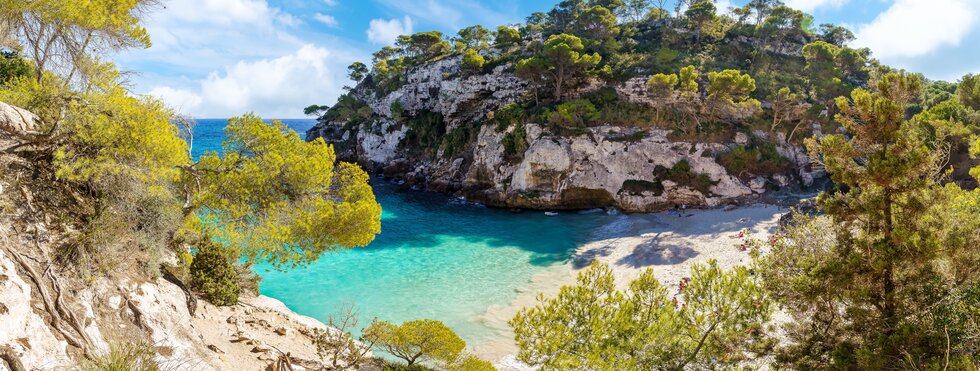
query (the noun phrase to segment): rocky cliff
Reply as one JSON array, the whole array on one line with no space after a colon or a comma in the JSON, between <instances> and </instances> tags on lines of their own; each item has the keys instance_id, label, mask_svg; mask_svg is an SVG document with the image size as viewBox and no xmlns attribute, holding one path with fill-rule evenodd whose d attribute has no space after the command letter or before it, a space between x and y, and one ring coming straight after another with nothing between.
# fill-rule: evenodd
<instances>
[{"instance_id":1,"label":"rocky cliff","mask_svg":"<svg viewBox=\"0 0 980 371\"><path fill-rule=\"evenodd\" d=\"M119 348L147 350L163 369L196 370L250 370L263 369L288 357L294 369L321 369L311 337L316 329L327 330L326 326L310 318L293 313L281 303L266 297L247 297L235 306L217 307L197 298L175 277L156 270L160 263L177 262L171 251L152 264L134 262L131 256L140 254L139 247L131 246L110 259L113 265L90 277L61 260L70 249L69 238L77 233L57 210L50 210L36 200L45 189L36 186L24 158L7 154L30 146L16 146L9 136L35 131L37 121L32 113L0 102L0 186L0 371L75 369L90 359L102 357Z\"/></svg>"},{"instance_id":2,"label":"rocky cliff","mask_svg":"<svg viewBox=\"0 0 980 371\"><path fill-rule=\"evenodd\" d=\"M593 125L578 133L568 134L541 122L522 122L503 127L485 124L497 109L530 96L529 82L516 77L512 63L499 65L487 73L469 74L460 68L461 57L456 56L415 67L406 73L403 86L387 94L362 81L349 95L369 107L372 114L364 123L353 125L348 120L330 119L327 114L307 134L308 139L322 138L335 145L342 160L354 161L387 177L403 180L408 187L448 193L493 206L538 209L560 209L614 207L631 212L646 212L666 209L676 205L709 206L751 198L768 190L811 186L823 173L813 167L801 146L786 142L784 133L773 134L756 130L743 130L722 141L672 140L671 130L618 125ZM735 147L755 140L764 140L775 145L777 151L791 163L791 169L777 174L731 174L717 159ZM402 117L433 113L442 118L440 133L451 133L459 128L468 128L471 132L461 149L450 151L444 146L434 151L422 151L414 143L412 129ZM648 76L640 76L612 85L619 99L639 104L653 104L645 83ZM710 187L696 187L665 175L663 170L684 162L693 174L710 178ZM526 150L514 156L507 156L504 142L519 129L519 140L526 142ZM581 95L609 85L596 79L580 85L572 95Z\"/></svg>"}]
</instances>

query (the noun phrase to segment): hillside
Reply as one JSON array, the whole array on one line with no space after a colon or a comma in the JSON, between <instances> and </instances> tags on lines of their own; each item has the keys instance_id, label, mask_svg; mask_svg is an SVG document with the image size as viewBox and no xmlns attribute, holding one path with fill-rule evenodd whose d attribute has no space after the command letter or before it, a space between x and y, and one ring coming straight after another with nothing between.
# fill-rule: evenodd
<instances>
[{"instance_id":1,"label":"hillside","mask_svg":"<svg viewBox=\"0 0 980 371\"><path fill-rule=\"evenodd\" d=\"M313 106L307 110L321 113L319 124L308 132L308 139L321 137L335 145L339 155L411 187L455 194L494 206L545 209L615 206L628 211L655 211L678 205L716 205L748 198L772 190L820 186L823 170L812 165L801 144L804 138L835 130L833 99L867 83L870 76L886 69L870 58L870 52L845 46L853 37L848 30L830 24L814 28L810 16L784 6L735 9L731 14L720 14L709 1L677 13L653 7L635 9L617 2L562 1L551 12L531 14L524 23L488 30L480 26L466 27L450 39L435 31L402 36L397 45L375 52L371 67L357 62L349 68L356 84L330 108Z\"/></svg>"}]
</instances>

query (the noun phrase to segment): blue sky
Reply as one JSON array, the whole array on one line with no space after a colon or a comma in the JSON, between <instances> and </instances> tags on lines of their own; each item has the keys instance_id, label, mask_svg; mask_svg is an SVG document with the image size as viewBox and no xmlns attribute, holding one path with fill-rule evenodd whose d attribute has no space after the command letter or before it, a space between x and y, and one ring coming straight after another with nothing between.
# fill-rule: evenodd
<instances>
[{"instance_id":1,"label":"blue sky","mask_svg":"<svg viewBox=\"0 0 980 371\"><path fill-rule=\"evenodd\" d=\"M519 21L532 12L550 9L556 0L166 0L163 7L150 14L147 23L153 42L151 49L127 51L114 57L123 69L135 72L132 78L133 89L138 93L150 94L165 100L184 114L200 117L226 117L251 112L270 118L293 118L302 116L302 108L310 104L332 104L347 83L346 66L355 60L368 61L372 52L393 41L398 34L431 30L453 34L460 28L479 23L490 28ZM852 45L871 48L874 56L889 65L923 73L931 79L955 80L964 74L980 72L980 0L785 0L787 4L813 14L817 23L836 23L850 27L859 37ZM717 0L719 8L743 4L748 0Z\"/></svg>"}]
</instances>

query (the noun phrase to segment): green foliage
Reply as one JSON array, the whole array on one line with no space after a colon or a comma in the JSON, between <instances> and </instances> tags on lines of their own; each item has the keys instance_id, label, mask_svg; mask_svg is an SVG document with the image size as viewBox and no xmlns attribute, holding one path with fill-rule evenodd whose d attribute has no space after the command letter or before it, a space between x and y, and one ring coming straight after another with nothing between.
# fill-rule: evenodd
<instances>
[{"instance_id":1,"label":"green foliage","mask_svg":"<svg viewBox=\"0 0 980 371\"><path fill-rule=\"evenodd\" d=\"M718 161L729 173L739 177L745 179L760 175L770 175L784 173L790 170L793 166L791 162L779 154L774 144L770 143L762 143L749 146L737 146L729 151L724 153L719 156Z\"/></svg>"},{"instance_id":2,"label":"green foliage","mask_svg":"<svg viewBox=\"0 0 980 371\"><path fill-rule=\"evenodd\" d=\"M848 93L858 82L867 80L867 72L865 66L865 56L860 52L847 47L839 47L823 41L817 41L804 46L803 53L806 63L805 71L815 98L825 102L831 101L837 97Z\"/></svg>"},{"instance_id":3,"label":"green foliage","mask_svg":"<svg viewBox=\"0 0 980 371\"><path fill-rule=\"evenodd\" d=\"M472 72L477 72L481 71L485 62L484 57L479 54L476 50L472 49L468 49L463 53L462 64L462 68L467 71Z\"/></svg>"},{"instance_id":4,"label":"green foliage","mask_svg":"<svg viewBox=\"0 0 980 371\"><path fill-rule=\"evenodd\" d=\"M0 19L5 24L0 30L0 40L16 40L29 47L22 49L34 67L33 76L36 81L40 81L45 73L64 68L69 76L77 72L84 72L84 65L93 63L92 55L134 47L149 48L150 38L139 17L141 10L152 4L152 0L101 0L79 1L46 0L28 1L7 1L0 3Z\"/></svg>"},{"instance_id":5,"label":"green foliage","mask_svg":"<svg viewBox=\"0 0 980 371\"><path fill-rule=\"evenodd\" d=\"M556 298L541 298L538 306L522 309L510 323L514 329L519 350L518 360L546 369L648 370L655 369L701 369L735 367L750 358L756 347L766 342L761 330L770 317L771 311L765 290L744 266L723 272L712 259L707 265L695 264L692 268L691 279L679 294L677 304L648 268L623 291L616 290L611 269L598 262L579 274L576 285L562 287Z\"/></svg>"},{"instance_id":6,"label":"green foliage","mask_svg":"<svg viewBox=\"0 0 980 371\"><path fill-rule=\"evenodd\" d=\"M391 103L389 108L391 113L392 118L397 121L401 121L405 116L405 111L402 104L400 100L396 99Z\"/></svg>"},{"instance_id":7,"label":"green foliage","mask_svg":"<svg viewBox=\"0 0 980 371\"><path fill-rule=\"evenodd\" d=\"M581 39L573 35L565 34L551 35L545 43L541 54L519 61L516 67L516 73L520 76L526 78L536 84L549 83L553 85L553 97L557 100L561 100L565 88L575 83L577 79L592 71L595 66L599 64L602 58L598 53L589 54L583 53L584 47Z\"/></svg>"},{"instance_id":8,"label":"green foliage","mask_svg":"<svg viewBox=\"0 0 980 371\"><path fill-rule=\"evenodd\" d=\"M276 267L294 266L315 261L322 252L367 245L380 230L380 208L368 184L368 175L356 165L336 161L334 151L321 138L308 143L280 122L264 123L259 117L250 114L229 119L222 154L206 153L184 173L188 183L199 185L189 201L192 206L201 212L204 233L213 236L216 243L241 252L249 261L265 261Z\"/></svg>"},{"instance_id":9,"label":"green foliage","mask_svg":"<svg viewBox=\"0 0 980 371\"><path fill-rule=\"evenodd\" d=\"M3 85L11 81L12 81L29 76L31 72L31 66L29 62L18 54L10 51L2 51L0 54L0 85Z\"/></svg>"},{"instance_id":10,"label":"green foliage","mask_svg":"<svg viewBox=\"0 0 980 371\"><path fill-rule=\"evenodd\" d=\"M527 134L524 125L518 124L512 131L506 134L502 140L502 144L505 157L511 159L515 159L523 156L528 147Z\"/></svg>"},{"instance_id":11,"label":"green foliage","mask_svg":"<svg viewBox=\"0 0 980 371\"><path fill-rule=\"evenodd\" d=\"M726 70L719 72L708 72L709 83L707 87L708 96L706 100L709 116L717 120L731 122L738 122L754 113L760 106L760 102L748 96L755 90L755 80L747 74L743 74L736 70Z\"/></svg>"},{"instance_id":12,"label":"green foliage","mask_svg":"<svg viewBox=\"0 0 980 371\"><path fill-rule=\"evenodd\" d=\"M656 74L647 79L647 86L650 88L651 92L656 99L668 99L674 92L679 82L677 74Z\"/></svg>"},{"instance_id":13,"label":"green foliage","mask_svg":"<svg viewBox=\"0 0 980 371\"><path fill-rule=\"evenodd\" d=\"M477 130L469 126L461 126L450 130L443 138L442 147L444 157L451 157L459 154L472 139L475 139L475 135L477 134Z\"/></svg>"},{"instance_id":14,"label":"green foliage","mask_svg":"<svg viewBox=\"0 0 980 371\"><path fill-rule=\"evenodd\" d=\"M363 338L394 356L406 361L409 367L419 362L429 361L449 366L458 360L467 344L448 327L441 322L436 320L423 319L408 321L400 325L395 325L386 321L374 322L363 331Z\"/></svg>"},{"instance_id":15,"label":"green foliage","mask_svg":"<svg viewBox=\"0 0 980 371\"><path fill-rule=\"evenodd\" d=\"M968 74L960 79L956 93L962 103L968 107L980 111L980 75Z\"/></svg>"},{"instance_id":16,"label":"green foliage","mask_svg":"<svg viewBox=\"0 0 980 371\"><path fill-rule=\"evenodd\" d=\"M321 120L332 121L346 122L345 128L357 127L368 122L374 113L368 104L348 94L342 94L338 99L337 103L331 107L321 116Z\"/></svg>"},{"instance_id":17,"label":"green foliage","mask_svg":"<svg viewBox=\"0 0 980 371\"><path fill-rule=\"evenodd\" d=\"M679 79L679 89L680 95L689 97L698 94L698 73L694 66L686 66L688 67L681 68L678 75Z\"/></svg>"},{"instance_id":18,"label":"green foliage","mask_svg":"<svg viewBox=\"0 0 980 371\"><path fill-rule=\"evenodd\" d=\"M496 110L490 113L487 118L489 123L495 125L498 132L504 130L512 125L519 124L526 120L526 112L523 106L515 102L511 102Z\"/></svg>"},{"instance_id":19,"label":"green foliage","mask_svg":"<svg viewBox=\"0 0 980 371\"><path fill-rule=\"evenodd\" d=\"M479 50L487 48L491 38L491 32L482 26L480 25L468 26L470 27L463 28L458 31L458 36L455 40L461 43L466 49L475 49Z\"/></svg>"},{"instance_id":20,"label":"green foliage","mask_svg":"<svg viewBox=\"0 0 980 371\"><path fill-rule=\"evenodd\" d=\"M403 35L398 38L396 45L409 54L409 56L421 62L426 62L444 55L449 52L450 47L448 42L444 41L442 33L437 31L429 31L427 32L419 32L409 36Z\"/></svg>"},{"instance_id":21,"label":"green foliage","mask_svg":"<svg viewBox=\"0 0 980 371\"><path fill-rule=\"evenodd\" d=\"M348 77L355 82L359 82L365 78L369 72L368 68L363 62L356 61L347 67L348 73Z\"/></svg>"},{"instance_id":22,"label":"green foliage","mask_svg":"<svg viewBox=\"0 0 980 371\"><path fill-rule=\"evenodd\" d=\"M495 34L494 42L496 46L503 48L508 48L517 45L521 42L521 37L520 33L516 29L506 26L499 26Z\"/></svg>"},{"instance_id":23,"label":"green foliage","mask_svg":"<svg viewBox=\"0 0 980 371\"><path fill-rule=\"evenodd\" d=\"M559 104L552 110L546 110L542 115L543 119L550 124L561 128L578 129L587 127L594 123L600 116L594 104L590 101L586 99L578 99Z\"/></svg>"},{"instance_id":24,"label":"green foliage","mask_svg":"<svg viewBox=\"0 0 980 371\"><path fill-rule=\"evenodd\" d=\"M219 247L205 243L196 253L190 266L191 286L202 294L207 301L219 306L225 306L237 304L241 289L238 284L238 276L231 256Z\"/></svg>"},{"instance_id":25,"label":"green foliage","mask_svg":"<svg viewBox=\"0 0 980 371\"><path fill-rule=\"evenodd\" d=\"M726 70L719 72L708 72L709 84L706 89L710 98L726 101L731 104L738 102L745 101L755 89L755 81L747 74L743 74L736 70Z\"/></svg>"},{"instance_id":26,"label":"green foliage","mask_svg":"<svg viewBox=\"0 0 980 371\"><path fill-rule=\"evenodd\" d=\"M446 133L446 125L441 113L437 112L424 110L419 112L414 116L410 117L406 121L409 131L406 135L407 143L411 143L418 148L433 154L442 143L443 137Z\"/></svg>"},{"instance_id":27,"label":"green foliage","mask_svg":"<svg viewBox=\"0 0 980 371\"><path fill-rule=\"evenodd\" d=\"M305 115L309 116L320 117L325 113L331 108L329 106L317 105L312 105L305 107L303 111Z\"/></svg>"},{"instance_id":28,"label":"green foliage","mask_svg":"<svg viewBox=\"0 0 980 371\"><path fill-rule=\"evenodd\" d=\"M585 10L576 17L574 26L577 34L582 36L587 44L593 49L607 51L615 50L617 43L615 39L620 33L620 29L617 25L617 21L616 16L605 7L599 5L595 5Z\"/></svg>"},{"instance_id":29,"label":"green foliage","mask_svg":"<svg viewBox=\"0 0 980 371\"><path fill-rule=\"evenodd\" d=\"M78 368L81 371L159 371L161 368L154 359L156 355L153 345L141 340L139 341L113 341L108 343L108 353L97 354L81 363Z\"/></svg>"},{"instance_id":30,"label":"green foliage","mask_svg":"<svg viewBox=\"0 0 980 371\"><path fill-rule=\"evenodd\" d=\"M695 173L691 168L690 164L686 159L682 159L674 164L670 169L659 165L655 168L654 175L658 180L671 180L681 186L685 186L698 191L705 195L710 195L710 187L716 184L707 174L699 173Z\"/></svg>"},{"instance_id":31,"label":"green foliage","mask_svg":"<svg viewBox=\"0 0 980 371\"><path fill-rule=\"evenodd\" d=\"M837 185L836 191L822 193L817 200L827 216L827 224L797 223L803 231L787 233L785 243L775 243L772 254L762 258L760 271L774 294L794 320L786 326L789 341L779 351L779 360L794 368L879 369L912 368L962 357L974 357L978 339L958 331L976 332L977 316L965 314L977 303L963 297L979 278L975 268L980 263L975 232L978 225L972 209L978 199L975 191L964 191L953 185L943 186L938 182L943 155L931 138L942 128L929 121L905 120L907 107L919 95L920 77L903 73L890 73L880 77L871 90L855 89L849 97L839 97L837 121L847 130L847 134L832 134L806 142L812 158L819 158Z\"/></svg>"}]
</instances>

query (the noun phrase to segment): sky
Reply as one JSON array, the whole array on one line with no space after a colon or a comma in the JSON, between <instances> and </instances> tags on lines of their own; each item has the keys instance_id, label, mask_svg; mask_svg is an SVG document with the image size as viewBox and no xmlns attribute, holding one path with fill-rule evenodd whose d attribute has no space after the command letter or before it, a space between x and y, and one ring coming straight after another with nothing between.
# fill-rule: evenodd
<instances>
[{"instance_id":1,"label":"sky","mask_svg":"<svg viewBox=\"0 0 980 371\"><path fill-rule=\"evenodd\" d=\"M311 104L333 104L349 82L345 68L354 61L369 62L371 53L383 46L392 44L399 34L436 30L452 35L461 28L478 23L494 30L497 26L519 22L531 12L549 10L558 0L163 0L164 6L148 14L146 23L153 45L148 49L128 50L113 57L124 70L133 72L131 82L135 93L155 95L186 115L202 118L223 118L253 112L265 118L300 118L303 108ZM783 0L789 5L813 15L817 24L832 23L848 26L858 37L851 46L871 48L874 57L891 66L925 74L930 79L954 81L964 74L980 72L980 0ZM719 10L744 3L748 0L717 0Z\"/></svg>"}]
</instances>

